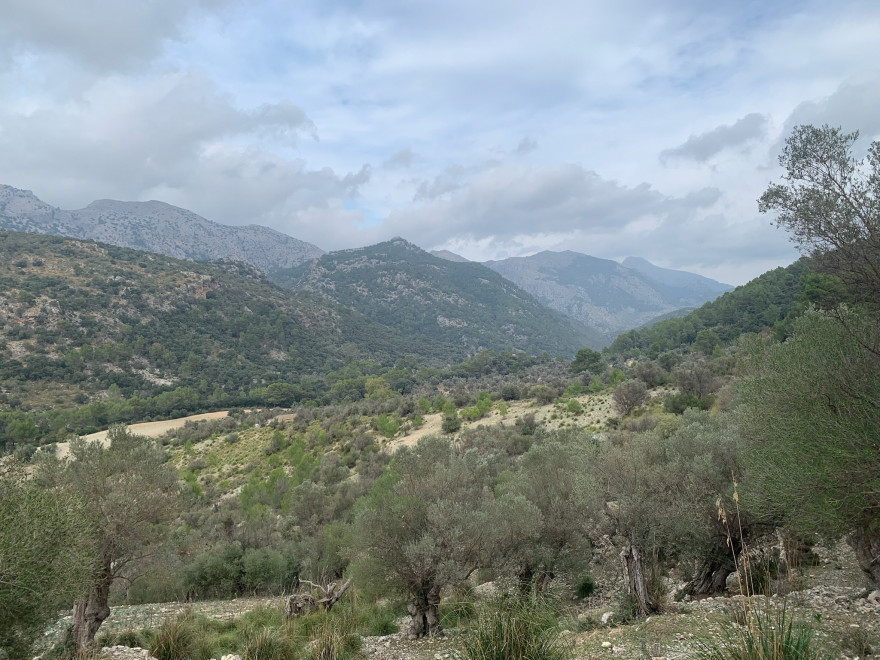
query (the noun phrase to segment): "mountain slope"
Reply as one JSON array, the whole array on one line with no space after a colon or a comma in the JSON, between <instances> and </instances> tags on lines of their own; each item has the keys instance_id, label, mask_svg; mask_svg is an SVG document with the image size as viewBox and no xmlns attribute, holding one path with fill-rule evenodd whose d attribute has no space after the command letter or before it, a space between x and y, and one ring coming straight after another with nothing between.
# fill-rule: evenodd
<instances>
[{"instance_id":1,"label":"mountain slope","mask_svg":"<svg viewBox=\"0 0 880 660\"><path fill-rule=\"evenodd\" d=\"M222 395L240 399L252 389L278 381L312 387L316 378L355 359L389 365L402 355L413 354L427 362L444 363L450 347L423 337L408 336L324 300L278 288L253 267L238 262L198 263L113 246L51 236L0 231L0 394L34 405L68 404L76 395L96 396L115 385L123 395L151 396L174 387L190 387L205 400Z\"/></svg>"},{"instance_id":2,"label":"mountain slope","mask_svg":"<svg viewBox=\"0 0 880 660\"><path fill-rule=\"evenodd\" d=\"M58 235L95 240L119 246L144 250L182 259L205 260L232 259L248 263L265 272L297 265L324 253L318 247L265 227L254 225L233 227L212 222L189 211L159 201L139 202L124 202L100 199L83 209L70 211L56 208L41 201L30 192L0 184L0 228L15 231Z\"/></svg>"},{"instance_id":3,"label":"mountain slope","mask_svg":"<svg viewBox=\"0 0 880 660\"><path fill-rule=\"evenodd\" d=\"M722 344L732 343L743 333L757 333L769 328L784 336L789 321L811 303L826 308L847 300L847 295L834 278L816 273L812 270L809 260L803 258L784 268L776 268L729 292L682 317L660 320L649 327L632 330L618 336L608 349L613 353L629 356L636 348L640 353L653 356L662 351L690 346L696 341L699 333L711 331L712 340Z\"/></svg>"},{"instance_id":4,"label":"mountain slope","mask_svg":"<svg viewBox=\"0 0 880 660\"><path fill-rule=\"evenodd\" d=\"M358 311L372 320L400 330L408 335L427 337L450 346L450 356L465 357L485 348L493 350L523 350L527 352L570 355L583 346L601 347L604 338L554 311L541 306L534 298L483 265L472 262L455 262L433 256L403 239L397 238L369 247L329 253L310 263L289 271L272 274L273 279L281 285L315 294Z\"/></svg>"},{"instance_id":5,"label":"mountain slope","mask_svg":"<svg viewBox=\"0 0 880 660\"><path fill-rule=\"evenodd\" d=\"M624 330L640 326L659 316L684 307L693 307L717 296L711 292L695 292L685 287L671 286L611 260L597 258L571 251L557 252L545 251L529 257L520 257L491 262L486 265L521 287L546 305L604 333L614 335Z\"/></svg>"}]
</instances>

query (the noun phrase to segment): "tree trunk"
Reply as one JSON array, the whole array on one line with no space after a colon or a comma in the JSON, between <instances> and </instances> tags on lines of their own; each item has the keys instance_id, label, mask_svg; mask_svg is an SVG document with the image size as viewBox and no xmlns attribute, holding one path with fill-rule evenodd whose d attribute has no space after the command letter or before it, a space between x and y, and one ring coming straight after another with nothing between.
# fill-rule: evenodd
<instances>
[{"instance_id":1,"label":"tree trunk","mask_svg":"<svg viewBox=\"0 0 880 660\"><path fill-rule=\"evenodd\" d=\"M409 633L409 639L415 639L433 636L440 631L439 615L440 593L440 587L433 586L419 593L414 600L408 604L407 611L411 618L411 629Z\"/></svg>"},{"instance_id":2,"label":"tree trunk","mask_svg":"<svg viewBox=\"0 0 880 660\"><path fill-rule=\"evenodd\" d=\"M648 591L645 561L643 551L637 546L628 541L625 547L620 553L624 574L624 579L628 593L634 597L636 614L644 616L660 611Z\"/></svg>"},{"instance_id":3,"label":"tree trunk","mask_svg":"<svg viewBox=\"0 0 880 660\"><path fill-rule=\"evenodd\" d=\"M855 552L860 567L872 586L876 588L880 587L880 531L877 524L866 526L860 526L848 536L848 542Z\"/></svg>"},{"instance_id":4,"label":"tree trunk","mask_svg":"<svg viewBox=\"0 0 880 660\"><path fill-rule=\"evenodd\" d=\"M715 559L706 559L701 564L697 574L679 591L679 596L717 595L725 591L727 578L733 571L730 560L719 561Z\"/></svg>"},{"instance_id":5,"label":"tree trunk","mask_svg":"<svg viewBox=\"0 0 880 660\"><path fill-rule=\"evenodd\" d=\"M92 647L97 632L102 624L110 616L110 609L108 605L110 588L113 580L110 556L105 556L95 581L90 588L88 598L80 598L75 601L73 610L72 639L78 650L83 652L87 651Z\"/></svg>"}]
</instances>

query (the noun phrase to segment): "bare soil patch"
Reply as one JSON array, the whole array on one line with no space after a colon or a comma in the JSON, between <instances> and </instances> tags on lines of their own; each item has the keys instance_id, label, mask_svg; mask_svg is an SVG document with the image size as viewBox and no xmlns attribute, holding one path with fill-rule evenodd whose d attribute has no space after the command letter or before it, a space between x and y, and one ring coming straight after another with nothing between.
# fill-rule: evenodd
<instances>
[{"instance_id":1,"label":"bare soil patch","mask_svg":"<svg viewBox=\"0 0 880 660\"><path fill-rule=\"evenodd\" d=\"M172 430L176 430L185 426L186 422L191 421L213 420L225 418L230 414L228 410L193 415L169 420L146 422L133 424L126 427L129 432L138 435L151 438L159 437ZM86 441L99 441L106 446L108 431L106 430L83 436ZM57 445L57 455L62 458L69 454L69 443L64 442Z\"/></svg>"}]
</instances>

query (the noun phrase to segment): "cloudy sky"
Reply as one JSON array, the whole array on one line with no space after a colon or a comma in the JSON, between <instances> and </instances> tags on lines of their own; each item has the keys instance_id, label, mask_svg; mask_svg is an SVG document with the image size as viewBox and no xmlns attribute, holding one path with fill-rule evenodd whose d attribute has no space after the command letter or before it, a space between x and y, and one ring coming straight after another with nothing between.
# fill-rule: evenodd
<instances>
[{"instance_id":1,"label":"cloudy sky","mask_svg":"<svg viewBox=\"0 0 880 660\"><path fill-rule=\"evenodd\" d=\"M767 0L708 3L701 0L531 0L343 1L331 0L3 0L0 12L0 182L31 190L45 202L73 210L101 198L167 201L224 224L265 224L329 250L365 245L400 235L427 249L449 249L479 261L567 248L610 259L640 255L661 266L689 269L736 285L797 257L785 234L757 212L756 198L779 172L775 157L791 126L802 123L841 125L870 139L880 135L880 2Z\"/></svg>"}]
</instances>

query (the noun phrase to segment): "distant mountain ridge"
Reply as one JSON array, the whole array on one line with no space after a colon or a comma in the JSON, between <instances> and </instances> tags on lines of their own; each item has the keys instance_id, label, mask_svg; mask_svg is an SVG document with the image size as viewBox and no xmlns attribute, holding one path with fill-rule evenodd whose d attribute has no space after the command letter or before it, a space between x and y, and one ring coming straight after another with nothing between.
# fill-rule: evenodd
<instances>
[{"instance_id":1,"label":"distant mountain ridge","mask_svg":"<svg viewBox=\"0 0 880 660\"><path fill-rule=\"evenodd\" d=\"M659 268L642 259L629 258L635 269L611 260L594 257L571 251L557 252L544 251L535 255L487 262L487 266L515 283L547 306L563 313L600 332L612 335L650 322L658 317L682 308L696 307L733 288L695 274Z\"/></svg>"},{"instance_id":2,"label":"distant mountain ridge","mask_svg":"<svg viewBox=\"0 0 880 660\"><path fill-rule=\"evenodd\" d=\"M717 296L727 291L733 290L734 287L697 274L685 271L668 269L659 267L640 257L631 256L624 259L621 265L640 272L652 279L673 288L691 291L696 295L703 293Z\"/></svg>"},{"instance_id":3,"label":"distant mountain ridge","mask_svg":"<svg viewBox=\"0 0 880 660\"><path fill-rule=\"evenodd\" d=\"M0 184L0 229L22 232L56 235L95 240L118 246L144 250L180 259L204 260L231 259L251 264L264 272L295 266L324 254L321 248L269 228L257 225L229 226L210 221L190 211L160 201L124 202L112 200L98 200L79 210L64 210L47 204L28 191Z\"/></svg>"},{"instance_id":4,"label":"distant mountain ridge","mask_svg":"<svg viewBox=\"0 0 880 660\"><path fill-rule=\"evenodd\" d=\"M527 352L571 355L583 346L600 348L609 341L606 337L559 313L545 307L523 290L490 269L476 262L457 262L434 256L400 237L373 246L328 253L313 261L290 270L277 272L269 276L279 285L320 296L340 305L356 310L371 320L416 336L425 336L444 343L461 355L471 355L482 349L503 350L522 350Z\"/></svg>"}]
</instances>

